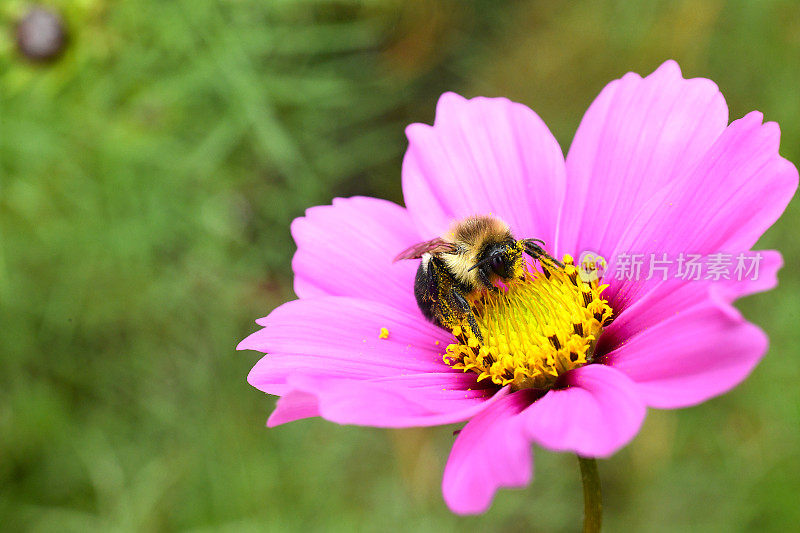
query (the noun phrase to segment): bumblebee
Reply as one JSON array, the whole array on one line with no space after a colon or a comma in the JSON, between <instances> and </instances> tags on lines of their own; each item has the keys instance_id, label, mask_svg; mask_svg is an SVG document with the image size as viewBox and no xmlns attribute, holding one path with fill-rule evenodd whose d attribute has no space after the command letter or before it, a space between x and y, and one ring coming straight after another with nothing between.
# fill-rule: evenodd
<instances>
[{"instance_id":1,"label":"bumblebee","mask_svg":"<svg viewBox=\"0 0 800 533\"><path fill-rule=\"evenodd\" d=\"M515 239L506 223L494 216L471 216L455 223L447 236L419 243L398 254L394 261L406 259L422 259L415 278L414 291L417 303L424 316L433 323L448 330L466 321L477 338L483 339L470 305L484 291L497 292L496 280L505 282L524 275L524 262L523 253L551 268L563 268L563 264L548 254L542 246L546 243L539 239Z\"/></svg>"}]
</instances>

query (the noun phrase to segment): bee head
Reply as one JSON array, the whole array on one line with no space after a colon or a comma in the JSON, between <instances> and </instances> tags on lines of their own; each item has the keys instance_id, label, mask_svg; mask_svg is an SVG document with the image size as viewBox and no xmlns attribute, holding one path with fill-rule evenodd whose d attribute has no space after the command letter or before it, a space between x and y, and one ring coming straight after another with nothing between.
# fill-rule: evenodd
<instances>
[{"instance_id":1,"label":"bee head","mask_svg":"<svg viewBox=\"0 0 800 533\"><path fill-rule=\"evenodd\" d=\"M478 269L482 271L488 276L493 274L505 280L507 280L517 276L522 258L522 249L516 241L510 240L492 244L485 247L475 264L468 270Z\"/></svg>"}]
</instances>

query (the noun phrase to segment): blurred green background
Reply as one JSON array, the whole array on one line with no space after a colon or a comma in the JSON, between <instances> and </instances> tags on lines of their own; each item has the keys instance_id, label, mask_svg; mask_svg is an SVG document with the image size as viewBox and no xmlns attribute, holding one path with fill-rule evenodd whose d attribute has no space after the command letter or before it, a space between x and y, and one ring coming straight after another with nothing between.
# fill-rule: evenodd
<instances>
[{"instance_id":1,"label":"blurred green background","mask_svg":"<svg viewBox=\"0 0 800 533\"><path fill-rule=\"evenodd\" d=\"M291 297L289 222L311 205L328 203L334 195L366 194L401 201L400 170L406 123L432 120L437 96L446 89L469 95L506 96L528 104L542 116L566 150L583 112L604 84L630 70L648 74L667 58L678 59L686 76L707 76L720 84L734 119L755 108L782 126L782 154L800 162L800 4L794 1L616 2L329 0L53 0L67 21L71 41L62 58L48 65L32 65L15 50L14 25L30 4L16 0L2 0L0 10L0 529L12 531L407 531L577 531L583 505L575 457L536 450L535 482L526 490L500 492L491 510L481 517L456 517L443 505L439 483L455 427L396 431L338 426L315 418L267 431L263 424L275 401L248 386L244 378L259 354L233 351L237 342L256 328L252 321ZM622 452L602 463L607 531L785 531L800 522L800 376L797 340L800 240L796 234L800 211L795 201L759 246L783 250L786 261L779 290L742 301L739 308L769 333L772 350L744 385L727 395L683 412L651 411L639 436Z\"/></svg>"}]
</instances>

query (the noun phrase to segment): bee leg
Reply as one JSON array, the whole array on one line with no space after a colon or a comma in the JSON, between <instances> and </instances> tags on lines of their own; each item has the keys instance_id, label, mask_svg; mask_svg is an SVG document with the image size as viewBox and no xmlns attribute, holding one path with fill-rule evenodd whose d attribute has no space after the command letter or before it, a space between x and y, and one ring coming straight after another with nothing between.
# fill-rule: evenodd
<instances>
[{"instance_id":1,"label":"bee leg","mask_svg":"<svg viewBox=\"0 0 800 533\"><path fill-rule=\"evenodd\" d=\"M466 318L470 328L475 336L481 341L483 341L483 339L475 317L469 304L465 297L457 290L453 289L451 292L453 298L462 313Z\"/></svg>"},{"instance_id":2,"label":"bee leg","mask_svg":"<svg viewBox=\"0 0 800 533\"><path fill-rule=\"evenodd\" d=\"M477 274L479 279L486 289L492 292L499 292L499 289L493 285L486 271L481 268L477 269Z\"/></svg>"},{"instance_id":3,"label":"bee leg","mask_svg":"<svg viewBox=\"0 0 800 533\"><path fill-rule=\"evenodd\" d=\"M524 239L524 251L531 257L542 262L543 257L547 262L558 267L559 268L564 268L564 264L548 254L537 242L545 243L538 239Z\"/></svg>"}]
</instances>

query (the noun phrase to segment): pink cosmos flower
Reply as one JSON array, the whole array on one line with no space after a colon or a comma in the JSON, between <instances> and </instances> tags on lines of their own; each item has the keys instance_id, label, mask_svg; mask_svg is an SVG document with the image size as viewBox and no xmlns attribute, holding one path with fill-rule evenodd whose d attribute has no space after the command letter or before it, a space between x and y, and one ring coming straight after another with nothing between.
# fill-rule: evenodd
<instances>
[{"instance_id":1,"label":"pink cosmos flower","mask_svg":"<svg viewBox=\"0 0 800 533\"><path fill-rule=\"evenodd\" d=\"M648 408L678 408L694 405L732 389L749 374L767 350L766 334L743 318L731 304L738 297L774 288L782 261L778 251L764 251L756 279L687 280L659 275L617 279L614 259L622 253L708 254L748 252L785 209L799 183L796 168L778 154L780 129L755 111L728 125L728 106L715 84L707 79L683 79L677 63L669 60L645 79L632 72L606 86L583 117L566 158L544 122L529 108L502 98L465 99L449 92L439 99L434 125L413 124L407 128L409 147L401 167L405 208L384 200L360 197L334 200L333 205L311 208L291 225L298 249L292 263L298 300L288 302L257 322L263 327L237 346L266 353L250 372L248 382L260 390L280 397L268 427L316 415L337 423L387 427L427 426L467 421L457 436L444 472L443 495L451 510L462 514L486 511L498 487L524 487L532 478L531 444L590 457L607 457L625 445L637 434ZM443 357L454 336L423 319L412 291L417 261L391 262L407 246L444 234L455 219L488 212L506 221L516 237L537 237L558 257L590 250L608 259L603 296L613 311L613 320L604 322L591 362L565 372L550 390L514 389L448 365Z\"/></svg>"}]
</instances>

